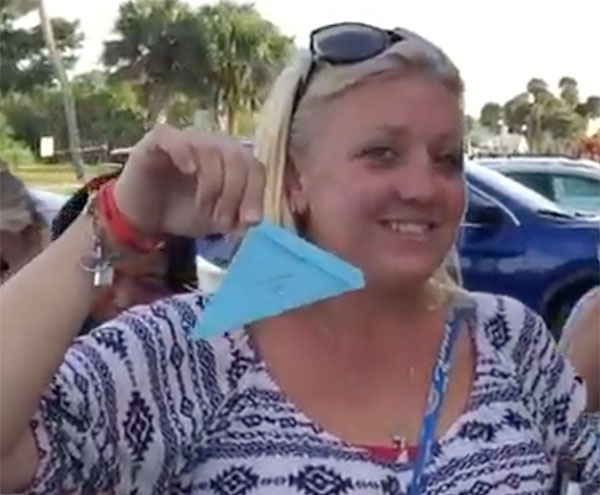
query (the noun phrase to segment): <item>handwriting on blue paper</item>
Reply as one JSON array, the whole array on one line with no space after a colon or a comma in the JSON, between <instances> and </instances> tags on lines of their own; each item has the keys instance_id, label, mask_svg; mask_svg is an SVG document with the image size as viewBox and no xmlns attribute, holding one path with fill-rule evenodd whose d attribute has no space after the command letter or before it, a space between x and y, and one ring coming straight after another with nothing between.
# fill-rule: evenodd
<instances>
[{"instance_id":1,"label":"handwriting on blue paper","mask_svg":"<svg viewBox=\"0 0 600 495\"><path fill-rule=\"evenodd\" d=\"M193 333L194 337L199 338L222 333L238 328L250 323L351 291L358 290L364 287L364 278L362 272L352 265L306 241L286 230L265 221L249 230L230 264L226 275L219 288L207 303L203 314Z\"/></svg>"}]
</instances>

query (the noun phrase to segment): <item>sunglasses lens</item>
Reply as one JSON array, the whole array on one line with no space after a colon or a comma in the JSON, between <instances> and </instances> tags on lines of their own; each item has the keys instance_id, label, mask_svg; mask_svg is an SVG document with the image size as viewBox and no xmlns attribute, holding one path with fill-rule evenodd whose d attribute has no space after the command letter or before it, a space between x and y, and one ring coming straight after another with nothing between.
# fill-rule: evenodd
<instances>
[{"instance_id":1,"label":"sunglasses lens","mask_svg":"<svg viewBox=\"0 0 600 495\"><path fill-rule=\"evenodd\" d=\"M313 33L312 44L315 54L330 63L339 64L359 62L375 56L380 53L389 45L388 35L383 31L373 27L359 24L341 24L327 27Z\"/></svg>"}]
</instances>

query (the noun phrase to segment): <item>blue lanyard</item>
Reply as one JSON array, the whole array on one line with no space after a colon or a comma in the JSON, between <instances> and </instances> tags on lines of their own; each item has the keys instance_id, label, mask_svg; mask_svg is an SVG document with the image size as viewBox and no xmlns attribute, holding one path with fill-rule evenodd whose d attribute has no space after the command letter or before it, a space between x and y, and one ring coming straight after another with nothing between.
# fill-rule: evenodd
<instances>
[{"instance_id":1,"label":"blue lanyard","mask_svg":"<svg viewBox=\"0 0 600 495\"><path fill-rule=\"evenodd\" d=\"M437 360L432 372L426 410L421 425L419 437L419 445L416 459L414 464L412 481L409 488L408 495L419 495L422 487L422 481L425 468L430 461L435 440L435 432L437 423L447 386L451 364L452 353L461 324L464 320L463 315L472 308L460 308L454 310L452 318L446 327L438 353Z\"/></svg>"}]
</instances>

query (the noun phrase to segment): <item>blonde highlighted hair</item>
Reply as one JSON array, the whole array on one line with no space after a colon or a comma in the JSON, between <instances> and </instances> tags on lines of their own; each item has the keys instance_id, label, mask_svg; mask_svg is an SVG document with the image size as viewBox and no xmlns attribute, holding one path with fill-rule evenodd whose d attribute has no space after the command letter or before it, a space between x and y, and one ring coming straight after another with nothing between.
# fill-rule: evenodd
<instances>
[{"instance_id":1,"label":"blonde highlighted hair","mask_svg":"<svg viewBox=\"0 0 600 495\"><path fill-rule=\"evenodd\" d=\"M254 142L256 156L266 168L265 217L276 224L294 231L296 226L286 198L284 183L287 166L310 148L311 135L309 131L315 118L315 113L322 111L323 105L352 88L376 78L397 77L415 72L425 74L440 82L455 95L462 106L463 83L458 70L442 50L418 35L407 30L397 29L402 39L377 56L358 63L334 65L318 61L313 62L311 54L306 51L299 51L294 60L278 77L264 106ZM450 288L452 293L462 292L443 266L436 271L431 281L437 287ZM303 86L304 94L296 101L299 85Z\"/></svg>"}]
</instances>

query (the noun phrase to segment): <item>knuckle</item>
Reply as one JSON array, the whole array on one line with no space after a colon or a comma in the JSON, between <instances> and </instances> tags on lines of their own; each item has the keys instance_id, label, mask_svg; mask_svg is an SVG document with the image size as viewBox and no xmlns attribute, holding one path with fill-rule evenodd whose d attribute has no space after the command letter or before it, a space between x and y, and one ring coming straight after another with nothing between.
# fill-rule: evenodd
<instances>
[{"instance_id":1,"label":"knuckle","mask_svg":"<svg viewBox=\"0 0 600 495\"><path fill-rule=\"evenodd\" d=\"M150 130L149 134L157 138L161 138L171 133L174 129L170 126L168 124L162 123L158 123Z\"/></svg>"}]
</instances>

